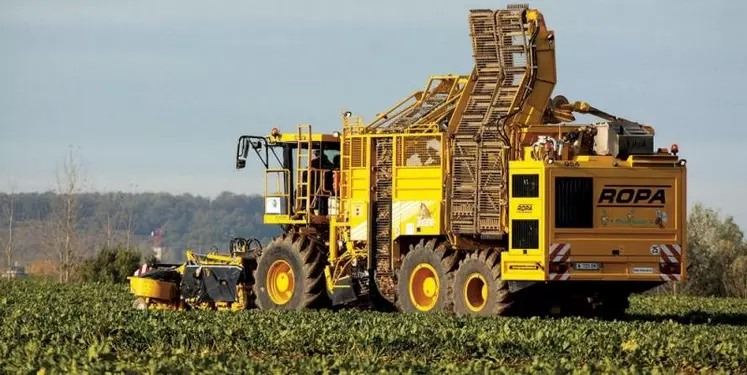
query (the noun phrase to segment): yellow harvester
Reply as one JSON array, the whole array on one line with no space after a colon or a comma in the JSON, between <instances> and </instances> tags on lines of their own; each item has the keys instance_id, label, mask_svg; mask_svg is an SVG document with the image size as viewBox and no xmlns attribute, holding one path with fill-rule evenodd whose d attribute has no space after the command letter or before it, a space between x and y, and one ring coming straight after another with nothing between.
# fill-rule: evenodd
<instances>
[{"instance_id":1,"label":"yellow harvester","mask_svg":"<svg viewBox=\"0 0 747 375\"><path fill-rule=\"evenodd\" d=\"M418 312L446 311L462 315L539 314L554 311L614 316L624 313L629 295L685 276L686 244L686 168L675 144L667 149L654 147L654 128L606 113L583 102L572 102L552 94L556 82L555 37L539 11L517 4L498 10L470 10L469 21L475 67L469 75L430 76L424 89L413 93L367 123L346 111L340 133L314 134L308 124L287 132L275 129L267 136L241 136L238 142L236 168L244 168L250 153L257 153L265 168L265 224L280 224L284 232L265 248L239 251L216 262L190 260L191 268L175 265L160 268L132 279L134 294L156 306L192 305L198 291L224 286L221 293L202 293L202 304L267 309L299 309L312 307L355 306ZM138 289L134 284L156 272L171 273L175 292L158 299ZM233 276L205 278L195 284L194 272L231 267L238 269ZM575 113L593 114L601 120L590 124L572 124ZM247 300L238 301L242 293L225 291L234 287L246 292ZM184 279L197 286L187 289Z\"/></svg>"}]
</instances>

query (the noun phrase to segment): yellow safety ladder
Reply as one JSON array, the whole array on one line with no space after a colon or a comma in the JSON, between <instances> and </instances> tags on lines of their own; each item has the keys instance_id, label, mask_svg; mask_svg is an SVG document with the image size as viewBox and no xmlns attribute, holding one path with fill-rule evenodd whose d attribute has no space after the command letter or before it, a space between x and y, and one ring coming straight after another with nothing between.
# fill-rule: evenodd
<instances>
[{"instance_id":1,"label":"yellow safety ladder","mask_svg":"<svg viewBox=\"0 0 747 375\"><path fill-rule=\"evenodd\" d=\"M308 218L312 202L311 198L313 194L309 189L311 180L311 166L310 159L312 147L311 134L311 125L307 124L299 124L298 129L296 163L296 178L298 190L296 195L295 212L296 215L303 215ZM306 179L303 178L305 173Z\"/></svg>"}]
</instances>

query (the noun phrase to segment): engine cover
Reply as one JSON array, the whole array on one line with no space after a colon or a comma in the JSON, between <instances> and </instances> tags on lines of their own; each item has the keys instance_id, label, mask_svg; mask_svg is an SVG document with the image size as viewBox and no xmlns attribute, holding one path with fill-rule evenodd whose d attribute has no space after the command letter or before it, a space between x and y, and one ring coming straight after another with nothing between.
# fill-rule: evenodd
<instances>
[{"instance_id":1,"label":"engine cover","mask_svg":"<svg viewBox=\"0 0 747 375\"><path fill-rule=\"evenodd\" d=\"M640 124L627 121L619 120L594 124L597 133L594 139L594 143L593 150L596 155L610 155L622 159L626 159L629 155L640 154L650 154L654 153L654 135L647 132L645 128Z\"/></svg>"}]
</instances>

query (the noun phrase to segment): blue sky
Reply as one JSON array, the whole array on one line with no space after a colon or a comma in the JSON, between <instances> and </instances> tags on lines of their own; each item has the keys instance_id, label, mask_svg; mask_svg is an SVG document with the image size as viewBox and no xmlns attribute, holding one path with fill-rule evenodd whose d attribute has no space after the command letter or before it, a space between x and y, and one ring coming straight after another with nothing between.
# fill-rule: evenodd
<instances>
[{"instance_id":1,"label":"blue sky","mask_svg":"<svg viewBox=\"0 0 747 375\"><path fill-rule=\"evenodd\" d=\"M469 74L472 64L466 16L470 8L496 8L506 3L495 1L224 1L0 0L0 190L8 191L6 180L12 180L19 191L47 190L54 186L55 172L72 144L84 166L89 189L182 192L211 196L225 190L251 194L262 190L259 162L244 171L233 170L235 141L240 134L264 134L274 126L291 130L300 122L307 122L320 132L340 128L340 112L347 108L369 119L415 89L421 89L429 74ZM550 28L556 30L558 77L557 91L574 100L585 100L604 110L655 126L659 148L677 142L688 163L689 202L700 201L734 217L747 228L747 203L741 198L747 178L742 169L747 128L741 121L747 117L747 104L745 99L747 52L741 25L747 13L745 1L582 1L564 2L547 0L528 2L543 12Z\"/></svg>"}]
</instances>

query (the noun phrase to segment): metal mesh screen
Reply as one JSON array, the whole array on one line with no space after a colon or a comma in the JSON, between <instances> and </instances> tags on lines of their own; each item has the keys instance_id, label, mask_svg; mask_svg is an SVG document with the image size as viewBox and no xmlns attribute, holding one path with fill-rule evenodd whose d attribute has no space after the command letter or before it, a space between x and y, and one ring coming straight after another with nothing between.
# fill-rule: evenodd
<instances>
[{"instance_id":1,"label":"metal mesh screen","mask_svg":"<svg viewBox=\"0 0 747 375\"><path fill-rule=\"evenodd\" d=\"M441 139L437 136L424 136L422 137L404 137L399 140L397 148L397 166L441 166Z\"/></svg>"},{"instance_id":2,"label":"metal mesh screen","mask_svg":"<svg viewBox=\"0 0 747 375\"><path fill-rule=\"evenodd\" d=\"M351 141L351 151L352 167L365 167L366 160L366 156L365 141L363 138L353 138Z\"/></svg>"}]
</instances>

